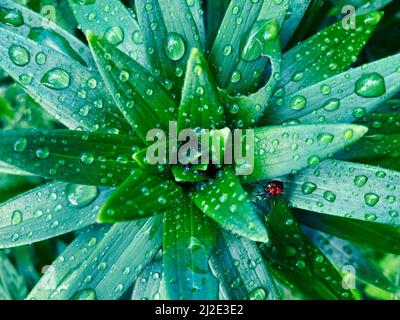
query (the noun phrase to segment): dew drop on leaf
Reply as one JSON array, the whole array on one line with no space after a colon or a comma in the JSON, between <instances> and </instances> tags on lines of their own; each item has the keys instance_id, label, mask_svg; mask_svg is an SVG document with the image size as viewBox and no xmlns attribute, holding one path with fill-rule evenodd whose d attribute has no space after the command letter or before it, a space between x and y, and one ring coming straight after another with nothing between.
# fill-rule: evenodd
<instances>
[{"instance_id":1,"label":"dew drop on leaf","mask_svg":"<svg viewBox=\"0 0 400 320\"><path fill-rule=\"evenodd\" d=\"M50 153L48 148L46 147L42 148L38 148L35 152L35 153L37 157L37 158L42 159L46 159L49 155Z\"/></svg>"},{"instance_id":2,"label":"dew drop on leaf","mask_svg":"<svg viewBox=\"0 0 400 320\"><path fill-rule=\"evenodd\" d=\"M14 144L14 151L18 152L22 152L26 149L28 141L25 137L20 137Z\"/></svg>"},{"instance_id":3,"label":"dew drop on leaf","mask_svg":"<svg viewBox=\"0 0 400 320\"><path fill-rule=\"evenodd\" d=\"M73 184L68 184L66 188L66 192L67 198L70 204L74 207L76 207L81 208L86 206L93 202L98 196L99 194L99 190L98 188L94 186L90 186Z\"/></svg>"},{"instance_id":4,"label":"dew drop on leaf","mask_svg":"<svg viewBox=\"0 0 400 320\"><path fill-rule=\"evenodd\" d=\"M310 194L314 192L317 188L317 185L316 184L309 182L307 182L302 185L302 192L305 194Z\"/></svg>"},{"instance_id":5,"label":"dew drop on leaf","mask_svg":"<svg viewBox=\"0 0 400 320\"><path fill-rule=\"evenodd\" d=\"M13 225L17 225L21 223L23 219L23 217L21 211L17 210L12 213L11 222Z\"/></svg>"},{"instance_id":6,"label":"dew drop on leaf","mask_svg":"<svg viewBox=\"0 0 400 320\"><path fill-rule=\"evenodd\" d=\"M385 94L386 92L385 80L380 74L376 73L370 73L362 76L357 81L355 85L355 91L358 95L366 98L370 98L379 97Z\"/></svg>"},{"instance_id":7,"label":"dew drop on leaf","mask_svg":"<svg viewBox=\"0 0 400 320\"><path fill-rule=\"evenodd\" d=\"M44 74L41 80L41 83L45 86L51 89L60 90L68 88L70 84L71 79L69 73L62 69L58 68L54 68Z\"/></svg>"},{"instance_id":8,"label":"dew drop on leaf","mask_svg":"<svg viewBox=\"0 0 400 320\"><path fill-rule=\"evenodd\" d=\"M22 46L18 45L13 45L9 48L8 53L10 58L13 63L18 66L23 66L27 65L30 61L30 55L28 51Z\"/></svg>"},{"instance_id":9,"label":"dew drop on leaf","mask_svg":"<svg viewBox=\"0 0 400 320\"><path fill-rule=\"evenodd\" d=\"M366 195L365 193L364 199L366 204L371 207L375 206L379 201L380 200L378 195L374 193L367 193Z\"/></svg>"},{"instance_id":10,"label":"dew drop on leaf","mask_svg":"<svg viewBox=\"0 0 400 320\"><path fill-rule=\"evenodd\" d=\"M104 35L104 39L109 43L113 45L117 45L121 44L124 40L124 32L121 27L115 26L107 29Z\"/></svg>"},{"instance_id":11,"label":"dew drop on leaf","mask_svg":"<svg viewBox=\"0 0 400 320\"><path fill-rule=\"evenodd\" d=\"M183 39L179 34L172 32L167 34L164 46L164 51L168 58L174 61L178 61L179 60L184 56L186 51L186 47L185 43Z\"/></svg>"},{"instance_id":12,"label":"dew drop on leaf","mask_svg":"<svg viewBox=\"0 0 400 320\"><path fill-rule=\"evenodd\" d=\"M267 296L267 293L265 289L260 287L254 289L248 293L248 299L251 300L265 300Z\"/></svg>"},{"instance_id":13,"label":"dew drop on leaf","mask_svg":"<svg viewBox=\"0 0 400 320\"><path fill-rule=\"evenodd\" d=\"M71 300L96 300L97 297L94 289L89 288L87 289L81 290L76 292L71 298ZM82 1L84 0L80 0L78 1Z\"/></svg>"},{"instance_id":14,"label":"dew drop on leaf","mask_svg":"<svg viewBox=\"0 0 400 320\"><path fill-rule=\"evenodd\" d=\"M17 9L13 9L2 7L0 9L0 22L7 25L15 27L23 26L24 22L23 16L20 10Z\"/></svg>"}]
</instances>

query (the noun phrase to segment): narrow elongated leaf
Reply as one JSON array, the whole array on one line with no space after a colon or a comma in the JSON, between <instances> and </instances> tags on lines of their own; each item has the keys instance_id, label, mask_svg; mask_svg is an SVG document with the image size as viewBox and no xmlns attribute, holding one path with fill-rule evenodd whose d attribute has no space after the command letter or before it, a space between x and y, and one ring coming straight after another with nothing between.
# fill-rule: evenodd
<instances>
[{"instance_id":1,"label":"narrow elongated leaf","mask_svg":"<svg viewBox=\"0 0 400 320\"><path fill-rule=\"evenodd\" d=\"M222 0L218 1L205 1L205 22L207 41L207 49L210 49L213 44L222 21L224 17L226 11L229 5L230 0Z\"/></svg>"},{"instance_id":2,"label":"narrow elongated leaf","mask_svg":"<svg viewBox=\"0 0 400 320\"><path fill-rule=\"evenodd\" d=\"M0 5L1 19L0 17L1 26L25 38L28 38L44 45L50 47L58 52L66 55L86 66L94 66L94 62L89 49L86 45L77 38L54 23L49 19L47 19L19 4L14 1L8 0L1 0ZM60 10L58 7L56 11Z\"/></svg>"},{"instance_id":3,"label":"narrow elongated leaf","mask_svg":"<svg viewBox=\"0 0 400 320\"><path fill-rule=\"evenodd\" d=\"M9 130L0 132L0 159L6 163L37 175L68 182L91 185L114 186L125 180L137 165L131 158L140 143L135 137L112 134L65 130Z\"/></svg>"},{"instance_id":4,"label":"narrow elongated leaf","mask_svg":"<svg viewBox=\"0 0 400 320\"><path fill-rule=\"evenodd\" d=\"M149 62L153 71L153 75L157 77L160 81L178 97L180 96L182 80L182 75L178 76L175 69L179 66L179 61L181 58L177 61L169 59L168 55L170 52L167 45L168 39L168 32L158 0L137 0L135 3L136 10L139 24L141 25L141 32L145 46L148 48L147 53ZM182 56L182 51L180 51L176 57ZM171 42L172 46L176 44L176 42Z\"/></svg>"},{"instance_id":5,"label":"narrow elongated leaf","mask_svg":"<svg viewBox=\"0 0 400 320\"><path fill-rule=\"evenodd\" d=\"M95 223L99 210L104 202L110 194L110 190L100 190L96 187L68 184L57 182L49 183L18 196L0 205L0 248L19 246L45 240L51 238L77 230Z\"/></svg>"},{"instance_id":6,"label":"narrow elongated leaf","mask_svg":"<svg viewBox=\"0 0 400 320\"><path fill-rule=\"evenodd\" d=\"M336 123L351 122L376 109L379 105L393 96L400 90L400 74L399 70L400 62L400 53L348 71L315 84L290 95L285 96L280 102L269 109L268 114L268 123L280 123L292 120L303 123Z\"/></svg>"},{"instance_id":7,"label":"narrow elongated leaf","mask_svg":"<svg viewBox=\"0 0 400 320\"><path fill-rule=\"evenodd\" d=\"M133 291L131 300L166 300L164 279L163 270L163 263L162 259L156 256L152 262L147 266L141 274L136 281Z\"/></svg>"},{"instance_id":8,"label":"narrow elongated leaf","mask_svg":"<svg viewBox=\"0 0 400 320\"><path fill-rule=\"evenodd\" d=\"M312 0L290 0L290 5L288 10L286 19L284 21L280 37L283 48L286 46L295 32L300 23L304 16Z\"/></svg>"},{"instance_id":9,"label":"narrow elongated leaf","mask_svg":"<svg viewBox=\"0 0 400 320\"><path fill-rule=\"evenodd\" d=\"M269 127L259 128L255 129L255 145L254 147L255 155L253 167L253 172L249 175L243 177L243 181L249 181L269 179L288 174L292 174L308 166L317 164L322 160L330 157L335 153L350 145L362 137L367 131L366 127L354 125L344 125L305 125L295 126Z\"/></svg>"},{"instance_id":10,"label":"narrow elongated leaf","mask_svg":"<svg viewBox=\"0 0 400 320\"><path fill-rule=\"evenodd\" d=\"M223 114L224 109L220 100L218 90L215 84L213 77L203 56L197 49L193 49L189 60L182 95L182 100L179 108L178 131L188 128L197 129L195 128L216 129L223 127L225 123Z\"/></svg>"},{"instance_id":11,"label":"narrow elongated leaf","mask_svg":"<svg viewBox=\"0 0 400 320\"><path fill-rule=\"evenodd\" d=\"M133 220L164 213L180 205L184 202L184 197L182 189L172 181L166 180L149 174L141 169L136 169L118 188L106 202L102 209L98 219L102 222L112 222Z\"/></svg>"},{"instance_id":12,"label":"narrow elongated leaf","mask_svg":"<svg viewBox=\"0 0 400 320\"><path fill-rule=\"evenodd\" d=\"M301 211L297 210L300 212L296 212L296 219L301 223L312 228L313 228L360 245L380 251L396 254L400 254L400 228L389 225L351 219L349 219L328 215L323 215L316 213Z\"/></svg>"},{"instance_id":13,"label":"narrow elongated leaf","mask_svg":"<svg viewBox=\"0 0 400 320\"><path fill-rule=\"evenodd\" d=\"M398 172L371 166L327 159L317 167L305 169L295 176L283 179L286 185L285 193L288 199L294 207L319 213L359 220L400 226L399 216L400 208L398 200L400 196L398 187L400 176ZM330 179L333 175L336 179Z\"/></svg>"},{"instance_id":14,"label":"narrow elongated leaf","mask_svg":"<svg viewBox=\"0 0 400 320\"><path fill-rule=\"evenodd\" d=\"M189 7L191 12L201 40L202 48L206 49L206 34L204 16L203 6L204 0L188 0L187 3Z\"/></svg>"},{"instance_id":15,"label":"narrow elongated leaf","mask_svg":"<svg viewBox=\"0 0 400 320\"><path fill-rule=\"evenodd\" d=\"M244 238L233 235L229 232L225 231L221 231L219 239L215 248L211 262L211 266L220 282L227 299L236 300L279 300L280 296L270 272L266 266L256 244Z\"/></svg>"},{"instance_id":16,"label":"narrow elongated leaf","mask_svg":"<svg viewBox=\"0 0 400 320\"><path fill-rule=\"evenodd\" d=\"M67 280L57 284L57 288L51 293L51 298L56 300L75 299L107 299L111 300L120 298L133 283L159 250L161 245L161 217L154 217L149 219L144 219L128 223L118 223L114 225L99 242L95 248L83 263L69 275Z\"/></svg>"},{"instance_id":17,"label":"narrow elongated leaf","mask_svg":"<svg viewBox=\"0 0 400 320\"><path fill-rule=\"evenodd\" d=\"M211 271L208 264L214 244L215 246L217 228L213 221L204 216L194 205L190 203L173 211L166 212L164 219L163 242L163 260L166 291L167 298L171 299L208 300L218 300L218 283Z\"/></svg>"},{"instance_id":18,"label":"narrow elongated leaf","mask_svg":"<svg viewBox=\"0 0 400 320\"><path fill-rule=\"evenodd\" d=\"M23 277L26 284L28 288L32 288L40 279L39 273L36 269L36 265L37 261L36 253L34 246L22 246L13 248L12 253L12 257L15 262L15 266L18 271Z\"/></svg>"},{"instance_id":19,"label":"narrow elongated leaf","mask_svg":"<svg viewBox=\"0 0 400 320\"><path fill-rule=\"evenodd\" d=\"M45 273L40 280L28 295L27 299L32 300L48 300L53 299L56 294L57 290L62 290L68 287L68 283L75 277L82 266L101 243L107 233L110 229L110 226L106 225L93 225L81 232L77 237L60 255L47 269ZM88 290L85 295L80 296L82 299L91 300L97 299L93 291Z\"/></svg>"},{"instance_id":20,"label":"narrow elongated leaf","mask_svg":"<svg viewBox=\"0 0 400 320\"><path fill-rule=\"evenodd\" d=\"M30 173L22 170L18 168L8 164L1 161L0 162L0 173L12 175L18 175L27 176L34 175Z\"/></svg>"},{"instance_id":21,"label":"narrow elongated leaf","mask_svg":"<svg viewBox=\"0 0 400 320\"><path fill-rule=\"evenodd\" d=\"M353 299L352 295L350 291L342 287L342 278L335 268L323 254L302 232L287 204L283 199L275 199L271 201L272 209L267 218L268 229L271 235L271 241L267 244L262 246L261 251L269 264L274 267L275 271L283 281L293 285L308 298L315 299Z\"/></svg>"},{"instance_id":22,"label":"narrow elongated leaf","mask_svg":"<svg viewBox=\"0 0 400 320\"><path fill-rule=\"evenodd\" d=\"M121 111L133 128L144 142L149 131L153 129L160 128L167 131L170 120L176 120L177 116L177 110L176 105L170 94L166 90L155 78L136 62L113 46L93 35L89 34L88 39L95 57L96 62L109 90L112 94L116 103Z\"/></svg>"},{"instance_id":23,"label":"narrow elongated leaf","mask_svg":"<svg viewBox=\"0 0 400 320\"><path fill-rule=\"evenodd\" d=\"M80 26L85 33L89 30L96 35L107 40L111 44L117 46L122 51L132 57L141 65L148 66L146 58L147 58L146 49L140 35L140 27L130 11L118 0L74 1L76 0L67 0Z\"/></svg>"},{"instance_id":24,"label":"narrow elongated leaf","mask_svg":"<svg viewBox=\"0 0 400 320\"><path fill-rule=\"evenodd\" d=\"M217 222L224 228L243 237L247 238L254 241L264 242L268 241L267 231L263 222L259 217L248 197L241 185L239 179L230 168L226 168L218 174L216 178L211 180L206 183L201 183L193 194L192 198L195 204L207 215Z\"/></svg>"},{"instance_id":25,"label":"narrow elongated leaf","mask_svg":"<svg viewBox=\"0 0 400 320\"><path fill-rule=\"evenodd\" d=\"M261 74L264 71L267 64L267 59L261 55L260 49L251 37L251 34L256 34L261 32L265 39L276 38L285 16L289 1L256 1L232 0L227 10L224 18L211 51L209 60L211 68L217 76L217 82L218 86L225 89L229 87L229 93L233 94L237 92L246 94L253 90L262 79ZM276 25L271 24L263 31L265 21L275 19ZM254 71L257 71L260 77L254 78ZM247 53L243 56L243 49Z\"/></svg>"},{"instance_id":26,"label":"narrow elongated leaf","mask_svg":"<svg viewBox=\"0 0 400 320\"><path fill-rule=\"evenodd\" d=\"M356 122L369 127L368 135L383 135L400 134L400 114L396 113L372 113L366 115Z\"/></svg>"},{"instance_id":27,"label":"narrow elongated leaf","mask_svg":"<svg viewBox=\"0 0 400 320\"><path fill-rule=\"evenodd\" d=\"M311 237L312 240L331 262L339 271L349 269L347 268L352 267L356 270L355 276L364 282L369 283L384 290L391 292L396 292L395 286L382 272L375 264L363 256L362 250L350 242L319 232L315 232L314 230L306 229L307 234Z\"/></svg>"},{"instance_id":28,"label":"narrow elongated leaf","mask_svg":"<svg viewBox=\"0 0 400 320\"><path fill-rule=\"evenodd\" d=\"M279 85L284 88L279 89L287 95L291 95L301 89L312 85L344 71L348 69L350 65L356 61L358 55L363 48L381 19L383 13L374 12L369 14L358 16L356 18L357 29L344 29L341 21L319 32L309 39L301 43L283 55L283 61L281 79Z\"/></svg>"},{"instance_id":29,"label":"narrow elongated leaf","mask_svg":"<svg viewBox=\"0 0 400 320\"><path fill-rule=\"evenodd\" d=\"M124 121L118 110L111 102L111 98L107 93L98 73L82 65L71 58L49 47L7 30L0 26L0 54L2 58L0 62L0 67L7 71L13 79L20 83L30 96L42 105L48 112L65 125L71 129L82 128L92 131L103 130L109 130L127 132L129 127Z\"/></svg>"},{"instance_id":30,"label":"narrow elongated leaf","mask_svg":"<svg viewBox=\"0 0 400 320\"><path fill-rule=\"evenodd\" d=\"M4 252L0 252L0 300L23 300L27 293L27 287L25 282L21 274L20 275Z\"/></svg>"}]
</instances>

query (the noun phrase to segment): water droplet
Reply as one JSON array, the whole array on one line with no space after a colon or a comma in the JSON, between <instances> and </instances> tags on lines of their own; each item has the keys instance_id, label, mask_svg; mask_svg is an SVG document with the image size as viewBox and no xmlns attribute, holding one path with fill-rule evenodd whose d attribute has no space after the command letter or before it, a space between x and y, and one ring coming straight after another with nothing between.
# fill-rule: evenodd
<instances>
[{"instance_id":1,"label":"water droplet","mask_svg":"<svg viewBox=\"0 0 400 320\"><path fill-rule=\"evenodd\" d=\"M317 136L317 140L321 143L326 144L332 143L332 142L334 139L334 135L326 133L321 133Z\"/></svg>"},{"instance_id":2,"label":"water droplet","mask_svg":"<svg viewBox=\"0 0 400 320\"><path fill-rule=\"evenodd\" d=\"M8 52L9 56L13 63L17 65L18 66L23 66L27 65L30 61L30 55L28 51L22 46L18 45L13 45L9 48Z\"/></svg>"},{"instance_id":3,"label":"water droplet","mask_svg":"<svg viewBox=\"0 0 400 320\"><path fill-rule=\"evenodd\" d=\"M35 153L36 155L39 159L46 159L49 155L50 153L48 148L46 147L42 148L38 148Z\"/></svg>"},{"instance_id":4,"label":"water droplet","mask_svg":"<svg viewBox=\"0 0 400 320\"><path fill-rule=\"evenodd\" d=\"M367 98L380 97L386 93L385 80L380 74L376 73L370 73L362 76L357 81L355 87L355 92L360 96Z\"/></svg>"},{"instance_id":5,"label":"water droplet","mask_svg":"<svg viewBox=\"0 0 400 320\"><path fill-rule=\"evenodd\" d=\"M359 175L361 176L356 176L354 179L354 184L359 187L363 187L367 182L368 181L368 177L364 175Z\"/></svg>"},{"instance_id":6,"label":"water droplet","mask_svg":"<svg viewBox=\"0 0 400 320\"><path fill-rule=\"evenodd\" d=\"M80 157L82 163L83 163L87 165L91 165L94 161L94 156L90 153L83 152Z\"/></svg>"},{"instance_id":7,"label":"water droplet","mask_svg":"<svg viewBox=\"0 0 400 320\"><path fill-rule=\"evenodd\" d=\"M266 290L260 287L260 288L253 289L253 290L249 292L248 296L249 300L265 300L267 296L267 294Z\"/></svg>"},{"instance_id":8,"label":"water droplet","mask_svg":"<svg viewBox=\"0 0 400 320\"><path fill-rule=\"evenodd\" d=\"M378 195L374 193L368 193L364 195L365 202L366 204L371 207L375 206L379 201L380 199Z\"/></svg>"},{"instance_id":9,"label":"water droplet","mask_svg":"<svg viewBox=\"0 0 400 320\"><path fill-rule=\"evenodd\" d=\"M54 68L44 74L41 80L41 83L45 86L51 89L60 90L68 88L70 84L71 79L69 73L68 74L65 70L58 68Z\"/></svg>"},{"instance_id":10,"label":"water droplet","mask_svg":"<svg viewBox=\"0 0 400 320\"><path fill-rule=\"evenodd\" d=\"M170 60L176 61L180 60L185 54L186 48L185 43L183 39L179 34L172 32L167 34L165 43L164 47L165 53Z\"/></svg>"},{"instance_id":11,"label":"water droplet","mask_svg":"<svg viewBox=\"0 0 400 320\"><path fill-rule=\"evenodd\" d=\"M23 219L22 213L19 211L17 210L12 213L11 222L13 225L17 225L21 223Z\"/></svg>"},{"instance_id":12,"label":"water droplet","mask_svg":"<svg viewBox=\"0 0 400 320\"><path fill-rule=\"evenodd\" d=\"M306 105L306 98L303 96L298 95L298 96L293 97L290 102L290 105L293 110L299 110L303 109Z\"/></svg>"},{"instance_id":13,"label":"water droplet","mask_svg":"<svg viewBox=\"0 0 400 320\"><path fill-rule=\"evenodd\" d=\"M17 152L22 152L26 149L28 141L25 137L20 137L14 144L14 150Z\"/></svg>"},{"instance_id":14,"label":"water droplet","mask_svg":"<svg viewBox=\"0 0 400 320\"><path fill-rule=\"evenodd\" d=\"M236 70L232 73L231 80L231 82L234 83L238 83L241 79L242 75L241 75L240 71Z\"/></svg>"},{"instance_id":15,"label":"water droplet","mask_svg":"<svg viewBox=\"0 0 400 320\"><path fill-rule=\"evenodd\" d=\"M0 9L0 22L9 26L18 27L23 25L24 23L23 16L20 10L16 9L13 9L2 7Z\"/></svg>"},{"instance_id":16,"label":"water droplet","mask_svg":"<svg viewBox=\"0 0 400 320\"><path fill-rule=\"evenodd\" d=\"M89 288L87 289L81 290L76 292L71 298L71 300L96 300L97 297L94 289ZM77 1L82 1L84 0L74 0ZM86 0L85 1L89 1L87 0Z\"/></svg>"},{"instance_id":17,"label":"water droplet","mask_svg":"<svg viewBox=\"0 0 400 320\"><path fill-rule=\"evenodd\" d=\"M104 39L108 42L113 45L117 45L121 44L124 40L124 32L121 27L115 26L114 26L107 29L104 35Z\"/></svg>"},{"instance_id":18,"label":"water droplet","mask_svg":"<svg viewBox=\"0 0 400 320\"><path fill-rule=\"evenodd\" d=\"M324 110L329 111L333 111L337 110L340 106L340 100L336 99L331 99L327 101L326 101L323 106Z\"/></svg>"},{"instance_id":19,"label":"water droplet","mask_svg":"<svg viewBox=\"0 0 400 320\"><path fill-rule=\"evenodd\" d=\"M334 202L336 199L336 195L331 191L325 191L323 195L324 199L330 202Z\"/></svg>"},{"instance_id":20,"label":"water droplet","mask_svg":"<svg viewBox=\"0 0 400 320\"><path fill-rule=\"evenodd\" d=\"M317 185L316 184L309 182L307 182L302 185L302 192L305 194L310 194L314 192L317 188Z\"/></svg>"},{"instance_id":21,"label":"water droplet","mask_svg":"<svg viewBox=\"0 0 400 320\"><path fill-rule=\"evenodd\" d=\"M67 198L70 204L74 207L76 207L81 208L86 206L93 202L98 196L99 195L99 191L97 187L93 186L82 185L72 184L68 184L66 188L66 192Z\"/></svg>"}]
</instances>

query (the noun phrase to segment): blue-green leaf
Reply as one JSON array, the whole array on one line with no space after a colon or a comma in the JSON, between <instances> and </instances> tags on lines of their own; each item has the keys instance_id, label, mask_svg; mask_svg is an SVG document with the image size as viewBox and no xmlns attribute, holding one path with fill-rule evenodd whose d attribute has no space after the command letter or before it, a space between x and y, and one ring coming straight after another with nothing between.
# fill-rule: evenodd
<instances>
[{"instance_id":1,"label":"blue-green leaf","mask_svg":"<svg viewBox=\"0 0 400 320\"><path fill-rule=\"evenodd\" d=\"M100 190L96 187L68 184L57 182L52 182L18 196L0 205L0 248L19 246L45 240L51 238L74 231L95 223L99 210L104 202L110 194L110 190Z\"/></svg>"},{"instance_id":2,"label":"blue-green leaf","mask_svg":"<svg viewBox=\"0 0 400 320\"><path fill-rule=\"evenodd\" d=\"M166 291L167 298L178 300L186 299L193 300L218 300L218 282L214 277L208 265L212 250L216 240L216 225L199 211L194 205L189 203L173 211L166 212L164 219L163 242L163 261Z\"/></svg>"}]
</instances>

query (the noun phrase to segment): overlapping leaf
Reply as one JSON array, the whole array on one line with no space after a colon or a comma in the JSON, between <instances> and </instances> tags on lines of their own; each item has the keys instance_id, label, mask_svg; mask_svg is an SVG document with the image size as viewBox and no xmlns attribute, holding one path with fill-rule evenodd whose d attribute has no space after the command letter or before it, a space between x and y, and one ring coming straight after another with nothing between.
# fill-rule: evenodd
<instances>
[{"instance_id":1,"label":"overlapping leaf","mask_svg":"<svg viewBox=\"0 0 400 320\"><path fill-rule=\"evenodd\" d=\"M99 210L104 202L111 193L107 190L100 190L96 187L85 186L58 182L52 182L39 187L16 197L0 205L0 248L19 246L45 240L51 238L77 230L95 223Z\"/></svg>"},{"instance_id":2,"label":"overlapping leaf","mask_svg":"<svg viewBox=\"0 0 400 320\"><path fill-rule=\"evenodd\" d=\"M188 204L178 208L173 211L166 212L164 219L163 242L163 261L166 291L167 298L178 300L186 299L205 300L216 300L218 297L218 283L212 273L208 264L213 247L216 241L216 224L203 215L194 204Z\"/></svg>"},{"instance_id":3,"label":"overlapping leaf","mask_svg":"<svg viewBox=\"0 0 400 320\"><path fill-rule=\"evenodd\" d=\"M326 160L316 167L306 169L291 178L284 178L287 198L294 207L328 215L399 226L400 205L398 200L400 196L398 188L400 176L398 172L371 166L333 160Z\"/></svg>"},{"instance_id":4,"label":"overlapping leaf","mask_svg":"<svg viewBox=\"0 0 400 320\"><path fill-rule=\"evenodd\" d=\"M133 161L132 156L141 144L136 137L111 134L66 130L5 130L0 132L0 159L11 165L40 176L67 182L99 186L112 186L117 185L126 179L137 164Z\"/></svg>"},{"instance_id":5,"label":"overlapping leaf","mask_svg":"<svg viewBox=\"0 0 400 320\"><path fill-rule=\"evenodd\" d=\"M322 160L331 157L335 153L354 143L362 137L367 131L366 127L354 125L344 125L307 125L257 128L254 133L255 139L254 149L255 153L254 157L253 170L251 174L243 177L243 180L247 182L257 180L269 179L296 172L308 166L317 164Z\"/></svg>"},{"instance_id":6,"label":"overlapping leaf","mask_svg":"<svg viewBox=\"0 0 400 320\"><path fill-rule=\"evenodd\" d=\"M136 169L117 189L106 202L102 209L99 217L99 221L104 222L112 222L133 220L164 213L181 205L185 201L182 189L172 181L162 179L156 176L150 175L141 169Z\"/></svg>"},{"instance_id":7,"label":"overlapping leaf","mask_svg":"<svg viewBox=\"0 0 400 320\"><path fill-rule=\"evenodd\" d=\"M25 90L51 114L70 129L82 128L93 131L104 130L110 130L122 132L127 132L129 128L118 111L111 102L111 98L107 93L99 74L67 56L59 53L58 51L5 29L1 27L0 38L0 54L2 58L0 62L0 67L5 69L13 78L23 86Z\"/></svg>"},{"instance_id":8,"label":"overlapping leaf","mask_svg":"<svg viewBox=\"0 0 400 320\"><path fill-rule=\"evenodd\" d=\"M259 217L242 186L241 185L239 179L230 168L226 168L218 174L216 178L211 180L206 183L202 183L198 184L197 188L192 197L195 204L206 214L222 226L222 227L239 235L254 241L264 242L268 241L268 236L267 231L263 222Z\"/></svg>"}]
</instances>

